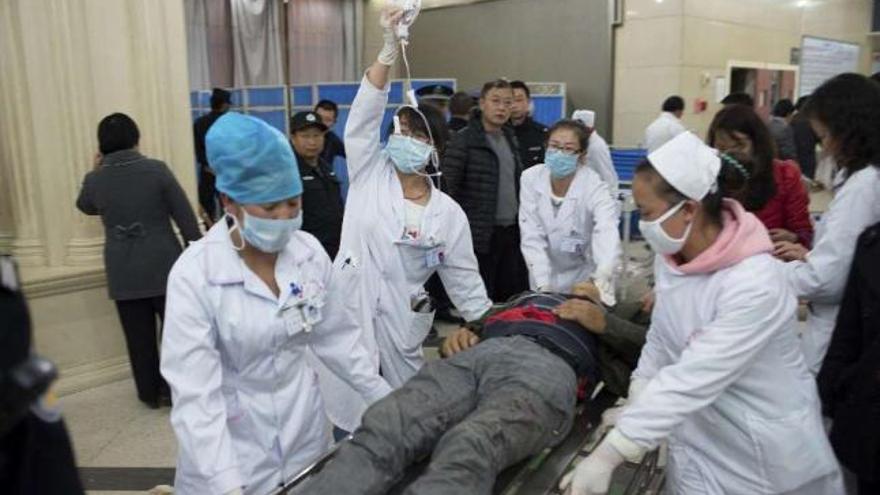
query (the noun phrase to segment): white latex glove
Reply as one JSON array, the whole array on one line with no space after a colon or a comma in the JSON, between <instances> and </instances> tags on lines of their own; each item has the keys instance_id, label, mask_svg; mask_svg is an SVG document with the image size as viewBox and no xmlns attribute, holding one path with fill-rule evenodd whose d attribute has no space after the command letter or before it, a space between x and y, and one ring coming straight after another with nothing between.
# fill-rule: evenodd
<instances>
[{"instance_id":1,"label":"white latex glove","mask_svg":"<svg viewBox=\"0 0 880 495\"><path fill-rule=\"evenodd\" d=\"M387 7L382 10L380 18L380 22L383 32L384 45L377 58L378 62L384 65L390 66L394 64L399 54L400 48L400 43L395 31L396 26L400 19L403 13L399 8Z\"/></svg>"},{"instance_id":2,"label":"white latex glove","mask_svg":"<svg viewBox=\"0 0 880 495\"><path fill-rule=\"evenodd\" d=\"M600 436L593 438L599 438L614 427L620 415L624 411L624 406L619 406L610 408L604 411L601 417L601 422L595 434Z\"/></svg>"},{"instance_id":3,"label":"white latex glove","mask_svg":"<svg viewBox=\"0 0 880 495\"><path fill-rule=\"evenodd\" d=\"M613 277L609 274L597 273L593 279L594 285L598 288L601 302L608 307L616 305L616 298L614 285L612 281Z\"/></svg>"},{"instance_id":4,"label":"white latex glove","mask_svg":"<svg viewBox=\"0 0 880 495\"><path fill-rule=\"evenodd\" d=\"M580 462L576 468L563 477L559 487L566 495L601 495L607 493L614 470L628 458L631 459L641 457L644 450L625 437L615 429L610 432L606 437L587 458Z\"/></svg>"},{"instance_id":5,"label":"white latex glove","mask_svg":"<svg viewBox=\"0 0 880 495\"><path fill-rule=\"evenodd\" d=\"M225 493L224 495L243 495L243 491L241 487L239 487Z\"/></svg>"},{"instance_id":6,"label":"white latex glove","mask_svg":"<svg viewBox=\"0 0 880 495\"><path fill-rule=\"evenodd\" d=\"M645 388L649 380L642 378L632 377L628 391L627 403L633 403Z\"/></svg>"}]
</instances>

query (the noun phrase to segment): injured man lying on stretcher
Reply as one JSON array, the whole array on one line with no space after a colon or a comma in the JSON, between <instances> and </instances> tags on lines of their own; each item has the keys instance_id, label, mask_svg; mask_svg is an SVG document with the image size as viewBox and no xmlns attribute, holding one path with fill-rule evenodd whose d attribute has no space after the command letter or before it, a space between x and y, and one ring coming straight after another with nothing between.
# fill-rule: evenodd
<instances>
[{"instance_id":1,"label":"injured man lying on stretcher","mask_svg":"<svg viewBox=\"0 0 880 495\"><path fill-rule=\"evenodd\" d=\"M560 442L571 428L579 390L582 395L603 379L610 390L623 396L645 338L648 315L637 307L623 308L626 318L616 312L608 312L583 293L579 297L544 293L525 293L488 313L483 319L451 334L442 345L446 359L429 362L405 385L369 408L351 439L343 443L323 469L289 493L300 494L384 494L397 482L409 465L431 456L426 472L406 488L405 494L490 494L496 477L501 470Z\"/></svg>"}]
</instances>

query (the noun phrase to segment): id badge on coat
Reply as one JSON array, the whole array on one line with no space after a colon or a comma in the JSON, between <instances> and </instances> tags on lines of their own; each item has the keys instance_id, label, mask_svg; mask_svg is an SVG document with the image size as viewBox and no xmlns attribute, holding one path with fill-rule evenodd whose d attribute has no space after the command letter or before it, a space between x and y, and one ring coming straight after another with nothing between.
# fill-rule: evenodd
<instances>
[{"instance_id":1,"label":"id badge on coat","mask_svg":"<svg viewBox=\"0 0 880 495\"><path fill-rule=\"evenodd\" d=\"M566 253L573 254L583 254L585 249L586 244L586 240L583 238L575 236L567 236L562 238L560 245L561 251Z\"/></svg>"},{"instance_id":2,"label":"id badge on coat","mask_svg":"<svg viewBox=\"0 0 880 495\"><path fill-rule=\"evenodd\" d=\"M436 247L428 250L425 255L426 265L427 268L435 268L443 264L445 260L445 254L442 247Z\"/></svg>"}]
</instances>

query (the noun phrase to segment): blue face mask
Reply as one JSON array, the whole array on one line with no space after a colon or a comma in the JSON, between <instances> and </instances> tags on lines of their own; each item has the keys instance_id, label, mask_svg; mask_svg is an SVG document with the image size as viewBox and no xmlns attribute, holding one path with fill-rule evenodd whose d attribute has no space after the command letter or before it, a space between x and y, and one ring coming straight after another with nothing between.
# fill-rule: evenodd
<instances>
[{"instance_id":1,"label":"blue face mask","mask_svg":"<svg viewBox=\"0 0 880 495\"><path fill-rule=\"evenodd\" d=\"M402 173L407 174L416 174L426 166L433 150L432 146L416 139L398 134L392 134L389 138L385 150L397 169Z\"/></svg>"},{"instance_id":2,"label":"blue face mask","mask_svg":"<svg viewBox=\"0 0 880 495\"><path fill-rule=\"evenodd\" d=\"M243 225L241 229L241 235L246 242L260 251L267 253L277 253L284 249L293 233L302 227L302 210L296 217L289 219L271 219L255 217L244 211Z\"/></svg>"},{"instance_id":3,"label":"blue face mask","mask_svg":"<svg viewBox=\"0 0 880 495\"><path fill-rule=\"evenodd\" d=\"M578 154L567 153L561 150L549 149L545 155L545 164L550 171L552 177L557 178L561 178L566 177L574 173L577 167L578 158Z\"/></svg>"}]
</instances>

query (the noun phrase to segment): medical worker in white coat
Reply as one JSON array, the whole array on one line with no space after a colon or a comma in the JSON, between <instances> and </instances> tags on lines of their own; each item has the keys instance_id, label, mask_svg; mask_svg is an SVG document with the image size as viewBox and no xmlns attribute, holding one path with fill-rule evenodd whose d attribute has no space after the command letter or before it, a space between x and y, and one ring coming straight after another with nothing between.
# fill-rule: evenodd
<instances>
[{"instance_id":1,"label":"medical worker in white coat","mask_svg":"<svg viewBox=\"0 0 880 495\"><path fill-rule=\"evenodd\" d=\"M331 446L330 426L326 419L312 361L315 357L353 386L371 404L391 390L372 367L360 340L349 287L334 275L329 258L315 237L300 230L302 185L295 159L285 136L258 119L231 112L216 120L206 137L207 154L227 214L201 240L190 245L176 262L169 276L160 369L171 387L173 400L171 422L179 444L175 488L176 494L265 494L292 478Z\"/></svg>"},{"instance_id":2,"label":"medical worker in white coat","mask_svg":"<svg viewBox=\"0 0 880 495\"><path fill-rule=\"evenodd\" d=\"M572 116L572 120L576 120L582 122L590 132L590 136L588 145L586 158L588 167L598 174L607 185L612 198L617 202L619 195L619 179L610 154L610 149L607 143L595 129L595 112L588 110L575 110Z\"/></svg>"},{"instance_id":3,"label":"medical worker in white coat","mask_svg":"<svg viewBox=\"0 0 880 495\"><path fill-rule=\"evenodd\" d=\"M434 185L424 170L436 153L431 141L440 130L413 107L405 106L397 114L395 129L384 149L380 142L381 125L388 100L390 67L399 55L400 45L393 26L400 14L386 12L381 16L386 42L377 60L368 69L350 109L345 131L345 143L348 157L349 189L338 260L343 262L341 269L359 272L360 285L351 288L350 297L357 298L363 339L377 367L392 387L399 387L415 374L424 363L422 343L432 325L433 312L424 310L427 298L423 285L433 273L437 272L452 302L466 320L476 320L491 307L478 267L467 218L458 204ZM328 396L328 413L336 425L345 430L354 431L365 405L347 386L325 372L322 376Z\"/></svg>"},{"instance_id":4,"label":"medical worker in white coat","mask_svg":"<svg viewBox=\"0 0 880 495\"><path fill-rule=\"evenodd\" d=\"M592 280L599 289L603 303L614 305L614 275L621 251L618 229L619 220L616 203L610 197L607 184L592 170L584 164L590 132L580 121L562 119L549 129L545 164L532 167L523 172L521 179L519 217L521 237L521 249L529 271L530 286L532 290L570 293L576 283Z\"/></svg>"},{"instance_id":5,"label":"medical worker in white coat","mask_svg":"<svg viewBox=\"0 0 880 495\"><path fill-rule=\"evenodd\" d=\"M646 128L643 144L649 154L679 134L686 131L681 119L685 108L685 101L679 96L670 96L663 102L661 114Z\"/></svg>"},{"instance_id":6,"label":"medical worker in white coat","mask_svg":"<svg viewBox=\"0 0 880 495\"><path fill-rule=\"evenodd\" d=\"M646 343L634 374L628 401L612 429L590 456L562 481L567 493L578 495L606 493L615 467L668 440L667 494L757 494L840 495L843 491L839 468L823 428L816 384L808 371L796 336L796 298L785 278L783 264L772 256L772 242L760 221L730 197L743 189L754 167L743 154L738 159L718 154L690 132L682 133L648 156L649 162L637 167L632 190L641 214L640 231L658 255L655 262L656 299Z\"/></svg>"},{"instance_id":7,"label":"medical worker in white coat","mask_svg":"<svg viewBox=\"0 0 880 495\"><path fill-rule=\"evenodd\" d=\"M814 92L804 110L823 146L840 168L835 180L834 197L817 227L814 245L809 252L798 243L778 242L775 250L782 259L795 260L787 265L787 274L798 296L808 300L810 310L803 336L804 351L809 368L814 375L818 373L828 348L855 250L858 236L868 227L880 221L880 90L876 83L861 75L845 74L828 81Z\"/></svg>"}]
</instances>

